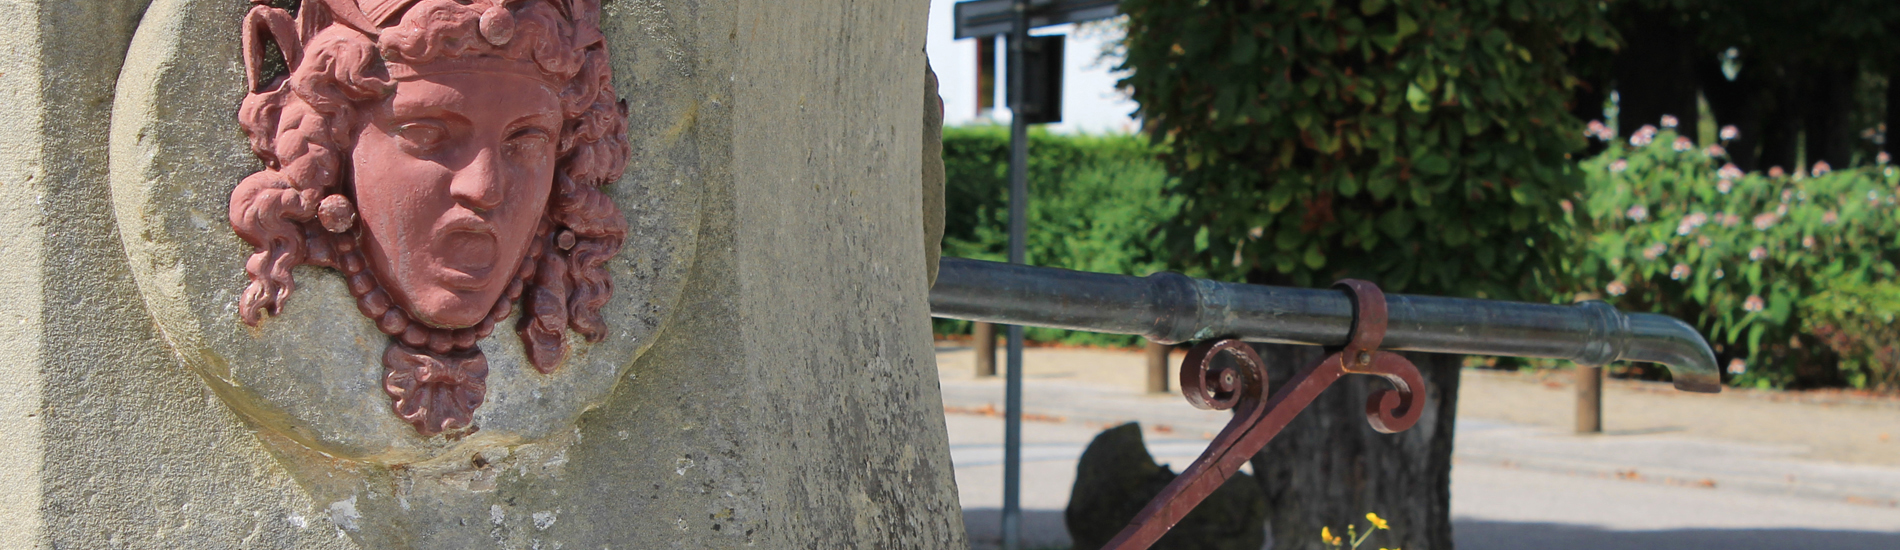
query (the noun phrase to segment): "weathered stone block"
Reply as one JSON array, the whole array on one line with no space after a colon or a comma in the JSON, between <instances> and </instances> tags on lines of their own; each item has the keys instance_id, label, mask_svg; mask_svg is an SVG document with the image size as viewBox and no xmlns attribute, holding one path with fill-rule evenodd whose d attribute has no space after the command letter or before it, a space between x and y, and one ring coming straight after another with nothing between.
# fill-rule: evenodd
<instances>
[{"instance_id":1,"label":"weathered stone block","mask_svg":"<svg viewBox=\"0 0 1900 550\"><path fill-rule=\"evenodd\" d=\"M424 437L393 417L378 382L383 335L354 309L340 277L321 268L298 268L299 291L280 315L247 329L235 312L247 247L228 230L223 205L236 181L258 168L234 119L245 88L237 29L248 3L232 0L18 2L0 7L12 25L0 34L0 92L13 106L0 120L0 293L0 370L10 382L0 397L0 438L13 450L0 464L0 547L115 548L358 548L957 547L963 544L929 336L921 167L924 2L861 5L825 0L766 3L612 1L603 12L619 92L629 104L633 153L626 177L608 186L633 230L611 269L619 289L605 311L612 333L598 344L577 345L556 375L529 375L511 330L483 341L493 373L478 432L462 439Z\"/></svg>"}]
</instances>

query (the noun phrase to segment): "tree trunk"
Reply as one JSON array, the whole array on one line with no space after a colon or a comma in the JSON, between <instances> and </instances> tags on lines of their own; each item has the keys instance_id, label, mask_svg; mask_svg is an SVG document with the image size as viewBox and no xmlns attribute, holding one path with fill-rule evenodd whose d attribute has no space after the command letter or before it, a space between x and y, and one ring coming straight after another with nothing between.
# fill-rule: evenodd
<instances>
[{"instance_id":1,"label":"tree trunk","mask_svg":"<svg viewBox=\"0 0 1900 550\"><path fill-rule=\"evenodd\" d=\"M1852 156L1854 130L1850 126L1850 114L1854 106L1854 90L1859 71L1855 68L1818 68L1812 71L1801 103L1804 107L1803 124L1805 139L1806 161L1811 165L1818 161L1825 161L1835 168L1847 168Z\"/></svg>"},{"instance_id":2,"label":"tree trunk","mask_svg":"<svg viewBox=\"0 0 1900 550\"><path fill-rule=\"evenodd\" d=\"M1800 82L1808 76L1801 68L1792 63L1768 68L1774 83L1769 104L1773 106L1764 115L1761 150L1758 164L1764 169L1776 167L1792 170L1796 167L1800 144L1799 140L1801 118Z\"/></svg>"},{"instance_id":3,"label":"tree trunk","mask_svg":"<svg viewBox=\"0 0 1900 550\"><path fill-rule=\"evenodd\" d=\"M1896 146L1896 140L1895 133L1900 133L1900 65L1897 65L1887 71L1888 83L1885 96L1886 102L1884 140L1882 144L1882 150L1892 155L1900 155L1900 146Z\"/></svg>"},{"instance_id":4,"label":"tree trunk","mask_svg":"<svg viewBox=\"0 0 1900 550\"><path fill-rule=\"evenodd\" d=\"M1366 546L1418 550L1444 550L1452 548L1449 483L1458 380L1462 356L1409 353L1404 355L1418 366L1427 384L1425 411L1417 426L1398 434L1379 434L1368 425L1363 411L1370 391L1389 387L1385 381L1370 376L1348 375L1326 390L1252 460L1254 472L1268 498L1270 531L1276 549L1321 548L1320 529L1326 526L1341 534L1348 523L1366 529L1366 513L1375 513L1388 520L1392 529L1374 534ZM1325 356L1321 347L1253 344L1268 365L1271 392L1281 387L1293 374Z\"/></svg>"},{"instance_id":5,"label":"tree trunk","mask_svg":"<svg viewBox=\"0 0 1900 550\"><path fill-rule=\"evenodd\" d=\"M1697 85L1692 58L1697 49L1691 40L1691 34L1671 21L1670 12L1639 9L1631 14L1631 31L1623 33L1628 43L1616 58L1614 69L1619 97L1618 131L1623 136L1633 135L1642 125L1658 125L1662 116L1671 115L1679 118L1679 131L1693 139L1699 112L1697 105Z\"/></svg>"},{"instance_id":6,"label":"tree trunk","mask_svg":"<svg viewBox=\"0 0 1900 550\"><path fill-rule=\"evenodd\" d=\"M1762 104L1767 99L1762 92L1765 73L1762 68L1744 65L1736 80L1731 81L1722 73L1720 60L1712 53L1696 61L1698 78L1702 86L1703 97L1707 100L1718 127L1732 125L1740 131L1740 137L1727 143L1725 147L1732 162L1745 171L1761 170L1759 149L1763 139Z\"/></svg>"},{"instance_id":7,"label":"tree trunk","mask_svg":"<svg viewBox=\"0 0 1900 550\"><path fill-rule=\"evenodd\" d=\"M1614 67L1615 52L1588 44L1576 44L1569 60L1570 69L1580 80L1579 86L1572 91L1572 102L1569 107L1570 113L1582 122L1599 121L1612 124L1615 120L1606 120L1604 107L1614 82ZM1608 148L1608 142L1591 139L1586 150L1576 156L1581 160L1599 155Z\"/></svg>"}]
</instances>

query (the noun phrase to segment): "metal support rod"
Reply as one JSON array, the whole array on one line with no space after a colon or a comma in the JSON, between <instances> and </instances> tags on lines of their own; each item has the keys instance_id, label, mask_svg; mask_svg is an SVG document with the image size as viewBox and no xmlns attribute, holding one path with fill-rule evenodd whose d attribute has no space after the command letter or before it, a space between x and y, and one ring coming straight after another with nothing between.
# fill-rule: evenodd
<instances>
[{"instance_id":1,"label":"metal support rod","mask_svg":"<svg viewBox=\"0 0 1900 550\"><path fill-rule=\"evenodd\" d=\"M1603 369L1599 366L1579 366L1576 370L1576 407L1575 430L1580 434L1602 433L1602 401Z\"/></svg>"},{"instance_id":2,"label":"metal support rod","mask_svg":"<svg viewBox=\"0 0 1900 550\"><path fill-rule=\"evenodd\" d=\"M1259 342L1336 346L1345 344L1353 321L1351 298L1337 290L1293 288L1216 282L1163 272L1145 278L1011 265L958 258L944 258L931 298L932 316L1143 336L1165 344L1217 338L1238 338ZM1661 363L1670 369L1677 390L1718 393L1721 386L1714 355L1695 328L1677 319L1657 314L1625 314L1602 302L1561 305L1386 294L1389 324L1382 348L1391 350L1566 359L1588 367L1621 360Z\"/></svg>"},{"instance_id":3,"label":"metal support rod","mask_svg":"<svg viewBox=\"0 0 1900 550\"><path fill-rule=\"evenodd\" d=\"M1025 50L1028 40L1028 14L1029 0L1014 0L1013 5L1014 19L1008 39L1007 79L1009 106L1011 113L1011 143L1009 177L1008 259L1011 264L1024 264L1026 260L1027 144L1027 124L1022 107L1027 95L1025 84ZM1021 516L1020 502L1023 328L1013 325L1008 327L1005 409L1004 501L1001 521L1003 550L1018 550L1020 546Z\"/></svg>"}]
</instances>

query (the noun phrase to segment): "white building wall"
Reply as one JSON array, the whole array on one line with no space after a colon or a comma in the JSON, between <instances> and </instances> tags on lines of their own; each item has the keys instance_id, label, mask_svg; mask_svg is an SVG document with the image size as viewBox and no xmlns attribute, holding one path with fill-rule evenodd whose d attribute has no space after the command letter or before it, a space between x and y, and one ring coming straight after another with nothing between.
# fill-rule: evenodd
<instances>
[{"instance_id":1,"label":"white building wall","mask_svg":"<svg viewBox=\"0 0 1900 550\"><path fill-rule=\"evenodd\" d=\"M1067 34L1064 65L1063 123L1047 125L1048 130L1060 133L1129 133L1139 129L1132 115L1138 106L1115 88L1124 73L1112 70L1121 59L1103 57L1104 49L1120 38L1119 30L1093 24L1079 33L1074 24L1033 29L1034 35ZM953 0L932 0L927 34L926 53L940 80L940 93L944 101L946 124L1008 123L1009 115L1003 100L1007 79L1004 47L997 47L996 109L992 116L979 118L977 110L977 39L954 40Z\"/></svg>"}]
</instances>

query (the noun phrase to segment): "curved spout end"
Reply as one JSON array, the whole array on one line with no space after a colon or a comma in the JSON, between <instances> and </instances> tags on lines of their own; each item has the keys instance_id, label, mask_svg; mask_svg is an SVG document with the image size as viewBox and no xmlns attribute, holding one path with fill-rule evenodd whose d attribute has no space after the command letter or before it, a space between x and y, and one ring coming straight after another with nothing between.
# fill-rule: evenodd
<instances>
[{"instance_id":1,"label":"curved spout end","mask_svg":"<svg viewBox=\"0 0 1900 550\"><path fill-rule=\"evenodd\" d=\"M1629 331L1627 345L1618 359L1658 363L1670 368L1675 388L1681 391L1704 393L1720 393L1722 385L1715 357L1707 342L1692 326L1675 318L1656 314L1631 314L1627 316Z\"/></svg>"},{"instance_id":2,"label":"curved spout end","mask_svg":"<svg viewBox=\"0 0 1900 550\"><path fill-rule=\"evenodd\" d=\"M1685 379L1685 377L1677 377L1674 383L1674 387L1680 391L1703 393L1720 393L1723 386L1718 382L1712 382L1704 380L1694 381Z\"/></svg>"}]
</instances>

